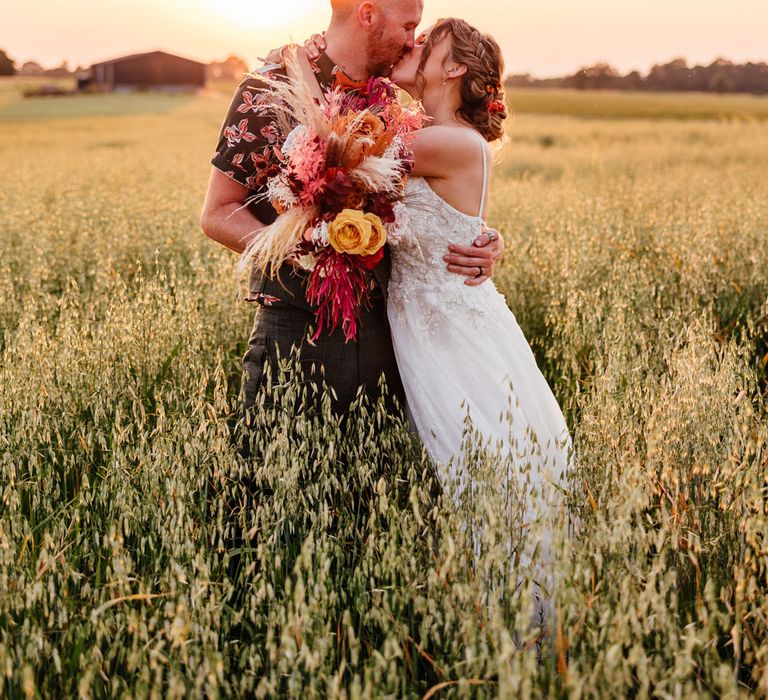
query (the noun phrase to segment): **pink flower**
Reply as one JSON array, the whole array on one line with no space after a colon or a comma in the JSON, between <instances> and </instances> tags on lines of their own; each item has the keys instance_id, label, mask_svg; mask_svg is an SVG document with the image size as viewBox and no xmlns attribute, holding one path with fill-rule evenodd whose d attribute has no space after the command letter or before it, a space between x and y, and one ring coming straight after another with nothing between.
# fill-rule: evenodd
<instances>
[{"instance_id":1,"label":"pink flower","mask_svg":"<svg viewBox=\"0 0 768 700\"><path fill-rule=\"evenodd\" d=\"M327 103L323 111L324 115L330 120L337 118L342 112L342 107L345 101L345 94L342 90L329 88L325 93L326 103Z\"/></svg>"},{"instance_id":2,"label":"pink flower","mask_svg":"<svg viewBox=\"0 0 768 700\"><path fill-rule=\"evenodd\" d=\"M396 94L395 89L390 81L380 77L371 77L368 82L366 93L366 107L371 108L385 108L396 99Z\"/></svg>"},{"instance_id":3,"label":"pink flower","mask_svg":"<svg viewBox=\"0 0 768 700\"><path fill-rule=\"evenodd\" d=\"M304 204L312 204L317 196L322 192L324 185L325 163L325 146L317 135L307 129L301 130L297 129L292 132L289 145L285 154L288 158L287 173L301 184L304 191L300 195Z\"/></svg>"}]
</instances>

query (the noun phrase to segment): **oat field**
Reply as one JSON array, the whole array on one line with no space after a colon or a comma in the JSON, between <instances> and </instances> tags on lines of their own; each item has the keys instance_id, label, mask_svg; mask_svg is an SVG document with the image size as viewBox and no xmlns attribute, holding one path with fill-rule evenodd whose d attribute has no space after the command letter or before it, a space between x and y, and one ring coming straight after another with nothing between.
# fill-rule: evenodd
<instances>
[{"instance_id":1,"label":"oat field","mask_svg":"<svg viewBox=\"0 0 768 700\"><path fill-rule=\"evenodd\" d=\"M203 237L197 222L211 155L228 100L219 92L194 97L145 95L22 101L7 80L0 93L0 698L395 697L740 698L768 694L768 132L764 101L740 119L741 97L708 120L686 108L634 117L607 112L586 118L569 114L555 92L550 110L541 107L545 92L527 96L541 113L517 112L494 175L491 221L507 239L506 257L497 278L564 410L575 439L578 463L566 502L578 536L558 539L556 629L544 637L527 624L531 611L524 557L509 560L505 543L517 537L514 506L499 496L499 466L492 455L476 450L474 463L484 485L457 509L434 488L434 473L421 447L398 418L363 402L342 426L326 412L301 414L296 390L274 379L283 406L263 411L250 460L237 452L239 367L255 309L238 298L232 255ZM464 523L485 518L481 564L473 565ZM520 545L536 557L532 537Z\"/></svg>"}]
</instances>

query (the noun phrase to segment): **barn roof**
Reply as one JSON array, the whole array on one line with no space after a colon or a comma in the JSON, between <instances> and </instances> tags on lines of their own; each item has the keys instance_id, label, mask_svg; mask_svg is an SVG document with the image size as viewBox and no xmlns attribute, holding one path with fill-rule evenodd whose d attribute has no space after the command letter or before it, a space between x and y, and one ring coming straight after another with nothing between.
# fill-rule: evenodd
<instances>
[{"instance_id":1,"label":"barn roof","mask_svg":"<svg viewBox=\"0 0 768 700\"><path fill-rule=\"evenodd\" d=\"M119 63L135 59L141 57L156 55L161 55L184 61L190 63L203 66L204 63L176 55L160 50L156 50L154 51L144 52L132 54L94 63L92 64L92 68L99 65L105 65Z\"/></svg>"}]
</instances>

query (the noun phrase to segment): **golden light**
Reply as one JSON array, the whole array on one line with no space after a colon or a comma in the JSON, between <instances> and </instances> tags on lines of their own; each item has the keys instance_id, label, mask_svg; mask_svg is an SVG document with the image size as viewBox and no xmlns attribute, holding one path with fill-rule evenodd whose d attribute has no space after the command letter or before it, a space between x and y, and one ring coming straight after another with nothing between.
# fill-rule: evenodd
<instances>
[{"instance_id":1,"label":"golden light","mask_svg":"<svg viewBox=\"0 0 768 700\"><path fill-rule=\"evenodd\" d=\"M309 11L317 7L317 0L206 0L207 4L216 10L218 14L234 25L252 29L272 29L286 26L298 20Z\"/></svg>"}]
</instances>

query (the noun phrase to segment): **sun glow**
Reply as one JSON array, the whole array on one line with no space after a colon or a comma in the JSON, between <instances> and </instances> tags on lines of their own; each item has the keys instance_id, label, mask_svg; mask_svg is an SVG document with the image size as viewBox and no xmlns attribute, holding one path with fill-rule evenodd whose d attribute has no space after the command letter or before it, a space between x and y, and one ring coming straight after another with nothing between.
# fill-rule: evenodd
<instances>
[{"instance_id":1,"label":"sun glow","mask_svg":"<svg viewBox=\"0 0 768 700\"><path fill-rule=\"evenodd\" d=\"M298 20L317 5L316 0L205 0L209 5L233 24L249 28L274 29L287 26Z\"/></svg>"}]
</instances>

